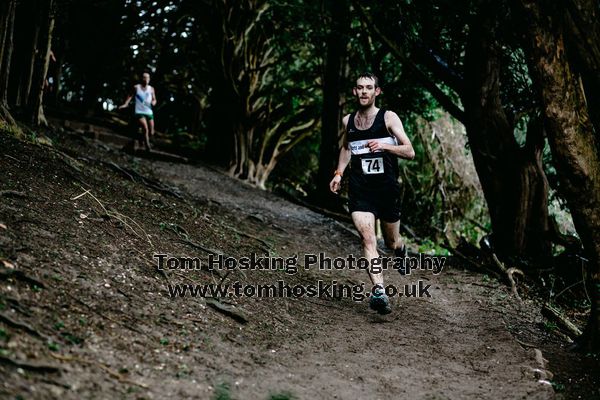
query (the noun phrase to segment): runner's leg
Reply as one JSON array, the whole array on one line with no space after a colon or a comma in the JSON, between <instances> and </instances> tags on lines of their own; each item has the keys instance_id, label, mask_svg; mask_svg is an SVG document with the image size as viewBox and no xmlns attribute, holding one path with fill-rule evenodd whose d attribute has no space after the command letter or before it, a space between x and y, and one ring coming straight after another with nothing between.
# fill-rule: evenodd
<instances>
[{"instance_id":1,"label":"runner's leg","mask_svg":"<svg viewBox=\"0 0 600 400\"><path fill-rule=\"evenodd\" d=\"M402 248L404 244L399 232L400 224L400 220L392 223L390 222L381 221L381 226L386 246L390 249L394 250Z\"/></svg>"},{"instance_id":2,"label":"runner's leg","mask_svg":"<svg viewBox=\"0 0 600 400\"><path fill-rule=\"evenodd\" d=\"M361 237L364 256L369 260L379 257L377 250L377 242L375 232L375 217L373 213L360 211L356 211L351 214L353 222ZM369 270L369 276L374 286L375 285L379 284L383 286L383 273L374 273Z\"/></svg>"},{"instance_id":3,"label":"runner's leg","mask_svg":"<svg viewBox=\"0 0 600 400\"><path fill-rule=\"evenodd\" d=\"M154 119L151 119L148 121L149 129L150 136L151 138L154 134Z\"/></svg>"},{"instance_id":4,"label":"runner's leg","mask_svg":"<svg viewBox=\"0 0 600 400\"><path fill-rule=\"evenodd\" d=\"M145 117L141 116L138 120L143 129L144 144L147 150L151 149L150 148L149 139L149 131L147 122Z\"/></svg>"}]
</instances>

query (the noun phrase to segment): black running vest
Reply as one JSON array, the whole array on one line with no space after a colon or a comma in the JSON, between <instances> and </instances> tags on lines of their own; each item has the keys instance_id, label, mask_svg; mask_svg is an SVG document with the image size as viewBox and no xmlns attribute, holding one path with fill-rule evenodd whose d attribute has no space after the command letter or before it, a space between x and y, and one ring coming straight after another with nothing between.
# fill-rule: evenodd
<instances>
[{"instance_id":1,"label":"black running vest","mask_svg":"<svg viewBox=\"0 0 600 400\"><path fill-rule=\"evenodd\" d=\"M389 185L398 185L398 167L397 156L385 151L371 152L367 144L368 140L375 140L394 145L398 145L395 137L388 132L385 123L385 110L381 108L378 112L372 125L369 129L361 130L357 129L354 122L356 111L350 115L346 130L348 145L351 151L351 156L349 180L350 188L373 189L382 189Z\"/></svg>"}]
</instances>

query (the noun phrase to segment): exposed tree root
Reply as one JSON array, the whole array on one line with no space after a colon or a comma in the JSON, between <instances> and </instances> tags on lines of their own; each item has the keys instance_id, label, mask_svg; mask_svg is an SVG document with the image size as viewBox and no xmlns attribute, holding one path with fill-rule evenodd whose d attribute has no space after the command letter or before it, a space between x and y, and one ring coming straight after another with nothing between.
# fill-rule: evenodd
<instances>
[{"instance_id":1,"label":"exposed tree root","mask_svg":"<svg viewBox=\"0 0 600 400\"><path fill-rule=\"evenodd\" d=\"M542 308L542 314L547 318L556 321L565 331L573 340L581 336L582 331L565 316L556 308L550 304L546 303Z\"/></svg>"},{"instance_id":2,"label":"exposed tree root","mask_svg":"<svg viewBox=\"0 0 600 400\"><path fill-rule=\"evenodd\" d=\"M521 270L514 267L506 268L501 261L500 261L495 253L492 253L491 255L494 262L501 271L506 275L509 282L511 286L511 291L514 296L519 300L521 300L517 290L517 284L514 278L515 274L519 275L524 278L524 274Z\"/></svg>"},{"instance_id":3,"label":"exposed tree root","mask_svg":"<svg viewBox=\"0 0 600 400\"><path fill-rule=\"evenodd\" d=\"M222 303L216 299L208 298L206 300L206 304L215 310L229 317L242 324L246 324L248 321L248 319L243 312L237 310L233 307Z\"/></svg>"},{"instance_id":4,"label":"exposed tree root","mask_svg":"<svg viewBox=\"0 0 600 400\"><path fill-rule=\"evenodd\" d=\"M137 386L144 388L149 388L145 384L134 381L127 378L103 364L97 361L93 360L89 360L78 357L57 354L55 353L49 353L52 357L58 360L66 362L76 362L95 366L101 369L120 382Z\"/></svg>"},{"instance_id":5,"label":"exposed tree root","mask_svg":"<svg viewBox=\"0 0 600 400\"><path fill-rule=\"evenodd\" d=\"M0 363L1 363L19 368L25 369L31 371L39 372L56 373L60 372L61 368L57 366L51 365L34 363L16 360L5 356L0 354Z\"/></svg>"},{"instance_id":6,"label":"exposed tree root","mask_svg":"<svg viewBox=\"0 0 600 400\"><path fill-rule=\"evenodd\" d=\"M47 337L36 330L27 324L23 322L17 321L13 319L4 313L0 313L0 321L12 327L23 330L30 334L43 339L47 339Z\"/></svg>"},{"instance_id":7,"label":"exposed tree root","mask_svg":"<svg viewBox=\"0 0 600 400\"><path fill-rule=\"evenodd\" d=\"M8 268L6 269L0 269L0 279L4 280L13 277L24 282L34 285L40 288L45 288L46 286L41 282L29 276L21 270ZM1 262L5 260L0 260Z\"/></svg>"},{"instance_id":8,"label":"exposed tree root","mask_svg":"<svg viewBox=\"0 0 600 400\"><path fill-rule=\"evenodd\" d=\"M13 190L0 190L0 196L8 197L27 198L29 197L26 193Z\"/></svg>"},{"instance_id":9,"label":"exposed tree root","mask_svg":"<svg viewBox=\"0 0 600 400\"><path fill-rule=\"evenodd\" d=\"M65 291L66 292L61 292L65 295L76 301L78 303L82 305L95 314L103 318L124 328L143 335L144 333L136 328L132 327L130 324L126 324L112 318L99 312L89 305L80 299Z\"/></svg>"},{"instance_id":10,"label":"exposed tree root","mask_svg":"<svg viewBox=\"0 0 600 400\"><path fill-rule=\"evenodd\" d=\"M121 166L111 161L109 162L89 157L78 157L81 159L90 162L98 163L109 167L126 178L136 183L140 183L156 191L170 195L179 199L183 199L183 197L175 188L168 187L157 180L147 177L129 168Z\"/></svg>"}]
</instances>

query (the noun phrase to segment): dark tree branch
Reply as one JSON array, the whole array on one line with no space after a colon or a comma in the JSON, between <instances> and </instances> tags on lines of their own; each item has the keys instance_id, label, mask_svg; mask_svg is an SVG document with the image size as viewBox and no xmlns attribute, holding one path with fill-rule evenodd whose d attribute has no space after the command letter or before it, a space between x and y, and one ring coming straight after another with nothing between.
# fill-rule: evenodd
<instances>
[{"instance_id":1,"label":"dark tree branch","mask_svg":"<svg viewBox=\"0 0 600 400\"><path fill-rule=\"evenodd\" d=\"M431 94L437 100L439 104L455 118L465 125L466 119L464 111L457 106L422 70L406 55L402 49L398 46L377 27L370 16L358 0L353 0L353 3L366 20L369 27L382 41L387 48L399 59L400 59Z\"/></svg>"}]
</instances>

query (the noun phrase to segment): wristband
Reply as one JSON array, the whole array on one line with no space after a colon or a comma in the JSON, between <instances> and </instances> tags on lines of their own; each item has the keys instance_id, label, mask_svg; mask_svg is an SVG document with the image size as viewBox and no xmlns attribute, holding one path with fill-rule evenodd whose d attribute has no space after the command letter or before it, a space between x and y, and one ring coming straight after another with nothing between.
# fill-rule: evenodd
<instances>
[{"instance_id":1,"label":"wristband","mask_svg":"<svg viewBox=\"0 0 600 400\"><path fill-rule=\"evenodd\" d=\"M342 177L343 175L344 174L340 171L336 169L334 172L334 176L338 176Z\"/></svg>"}]
</instances>

